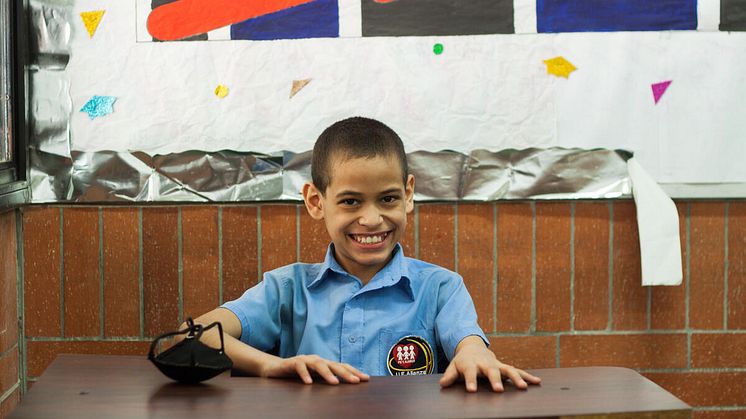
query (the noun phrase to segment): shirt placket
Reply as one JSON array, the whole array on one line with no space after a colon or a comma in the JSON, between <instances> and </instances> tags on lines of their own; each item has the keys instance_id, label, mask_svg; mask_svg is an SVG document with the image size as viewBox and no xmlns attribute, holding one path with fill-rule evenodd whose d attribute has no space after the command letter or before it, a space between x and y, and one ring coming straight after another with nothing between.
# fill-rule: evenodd
<instances>
[{"instance_id":1,"label":"shirt placket","mask_svg":"<svg viewBox=\"0 0 746 419\"><path fill-rule=\"evenodd\" d=\"M364 325L364 309L363 302L364 296L359 295L352 298L345 304L342 319L342 325L340 346L341 350L341 362L349 364L358 369L364 369L362 351L364 341L364 337L362 333Z\"/></svg>"}]
</instances>

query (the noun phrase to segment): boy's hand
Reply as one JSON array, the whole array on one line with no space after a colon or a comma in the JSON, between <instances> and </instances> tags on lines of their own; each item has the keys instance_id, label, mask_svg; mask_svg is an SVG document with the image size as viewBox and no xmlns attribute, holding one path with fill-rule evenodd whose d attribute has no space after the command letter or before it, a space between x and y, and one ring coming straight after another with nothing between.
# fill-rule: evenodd
<instances>
[{"instance_id":1,"label":"boy's hand","mask_svg":"<svg viewBox=\"0 0 746 419\"><path fill-rule=\"evenodd\" d=\"M329 384L339 384L341 379L346 382L355 384L360 382L369 380L369 376L348 364L340 363L327 360L315 355L300 355L289 358L277 358L272 362L266 364L262 371L261 376L277 378L284 377L299 376L304 383L309 384L314 383L310 372L314 372L320 376Z\"/></svg>"},{"instance_id":2,"label":"boy's hand","mask_svg":"<svg viewBox=\"0 0 746 419\"><path fill-rule=\"evenodd\" d=\"M481 338L477 336L468 336L461 341L457 347L455 355L440 381L441 387L447 387L456 382L459 377L463 378L467 392L477 392L477 376L483 376L489 379L493 392L503 392L502 376L509 378L518 389L527 389L528 383L539 384L541 379L529 373L498 361L492 351L487 348Z\"/></svg>"}]
</instances>

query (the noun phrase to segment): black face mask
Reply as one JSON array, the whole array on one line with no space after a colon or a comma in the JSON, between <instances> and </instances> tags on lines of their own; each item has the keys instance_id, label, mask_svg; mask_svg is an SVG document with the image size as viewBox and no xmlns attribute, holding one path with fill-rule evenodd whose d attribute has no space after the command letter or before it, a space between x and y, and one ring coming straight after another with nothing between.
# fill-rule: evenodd
<instances>
[{"instance_id":1,"label":"black face mask","mask_svg":"<svg viewBox=\"0 0 746 419\"><path fill-rule=\"evenodd\" d=\"M205 327L199 324L195 325L192 319L188 317L187 321L188 329L164 334L158 337L151 343L148 358L164 374L174 380L185 383L197 383L211 378L231 368L233 364L231 360L224 352L223 331L220 322L215 322ZM202 343L199 339L204 331L208 330L217 325L221 343L220 349L214 349ZM185 338L180 342L159 354L155 355L155 348L160 340L181 334L186 334Z\"/></svg>"}]
</instances>

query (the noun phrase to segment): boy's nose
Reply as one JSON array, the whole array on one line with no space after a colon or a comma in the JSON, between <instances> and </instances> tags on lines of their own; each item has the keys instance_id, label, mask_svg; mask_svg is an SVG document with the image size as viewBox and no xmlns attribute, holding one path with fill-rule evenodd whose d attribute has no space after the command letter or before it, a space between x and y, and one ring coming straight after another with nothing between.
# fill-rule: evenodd
<instances>
[{"instance_id":1,"label":"boy's nose","mask_svg":"<svg viewBox=\"0 0 746 419\"><path fill-rule=\"evenodd\" d=\"M382 221L382 217L380 211L374 206L369 206L364 208L358 220L359 224L366 226L371 226L380 224Z\"/></svg>"}]
</instances>

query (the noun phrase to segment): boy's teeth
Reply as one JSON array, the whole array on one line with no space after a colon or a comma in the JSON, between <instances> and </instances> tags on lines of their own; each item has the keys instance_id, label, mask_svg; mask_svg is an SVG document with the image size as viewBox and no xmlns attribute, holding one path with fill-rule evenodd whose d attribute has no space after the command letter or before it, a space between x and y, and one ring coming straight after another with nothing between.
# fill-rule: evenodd
<instances>
[{"instance_id":1,"label":"boy's teeth","mask_svg":"<svg viewBox=\"0 0 746 419\"><path fill-rule=\"evenodd\" d=\"M363 236L353 235L356 241L362 244L371 244L378 243L383 241L386 235L387 234L380 234L382 235L367 236Z\"/></svg>"}]
</instances>

